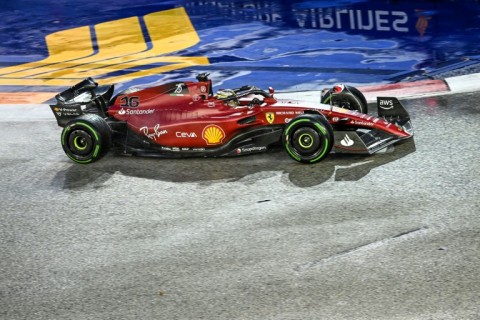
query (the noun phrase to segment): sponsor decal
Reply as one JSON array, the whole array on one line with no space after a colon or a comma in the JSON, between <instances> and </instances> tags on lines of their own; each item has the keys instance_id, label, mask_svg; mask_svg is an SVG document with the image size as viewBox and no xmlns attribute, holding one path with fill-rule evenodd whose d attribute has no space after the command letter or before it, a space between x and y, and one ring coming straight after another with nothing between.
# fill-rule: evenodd
<instances>
[{"instance_id":1,"label":"sponsor decal","mask_svg":"<svg viewBox=\"0 0 480 320\"><path fill-rule=\"evenodd\" d=\"M176 94L180 94L182 92L183 88L183 83L179 83L178 82L177 87L174 92Z\"/></svg>"},{"instance_id":2,"label":"sponsor decal","mask_svg":"<svg viewBox=\"0 0 480 320\"><path fill-rule=\"evenodd\" d=\"M343 139L342 139L340 143L344 146L349 147L353 145L354 145L354 140L351 139L348 135L347 133Z\"/></svg>"},{"instance_id":3,"label":"sponsor decal","mask_svg":"<svg viewBox=\"0 0 480 320\"><path fill-rule=\"evenodd\" d=\"M311 28L341 30L347 31L350 30L364 30L368 31L373 30L379 32L389 32L394 31L404 33L409 32L408 22L409 18L406 11L398 11L350 9L346 9L336 8L335 10L328 8L321 8L319 9L312 9L308 12L312 19L307 19L307 15L301 11L296 14L296 20L300 28Z\"/></svg>"},{"instance_id":4,"label":"sponsor decal","mask_svg":"<svg viewBox=\"0 0 480 320\"><path fill-rule=\"evenodd\" d=\"M256 147L252 147L238 148L236 151L237 154L246 153L262 151L266 150L268 148L265 146L260 146Z\"/></svg>"},{"instance_id":5,"label":"sponsor decal","mask_svg":"<svg viewBox=\"0 0 480 320\"><path fill-rule=\"evenodd\" d=\"M223 140L225 138L225 134L223 130L223 129L216 125L209 125L204 128L204 129L202 133L202 138L206 141L207 145L213 145L220 144Z\"/></svg>"},{"instance_id":6,"label":"sponsor decal","mask_svg":"<svg viewBox=\"0 0 480 320\"><path fill-rule=\"evenodd\" d=\"M118 114L121 115L149 115L154 113L156 111L153 109L125 109L123 108L119 110Z\"/></svg>"},{"instance_id":7,"label":"sponsor decal","mask_svg":"<svg viewBox=\"0 0 480 320\"><path fill-rule=\"evenodd\" d=\"M285 118L285 123L289 123L292 119L293 118Z\"/></svg>"},{"instance_id":8,"label":"sponsor decal","mask_svg":"<svg viewBox=\"0 0 480 320\"><path fill-rule=\"evenodd\" d=\"M379 103L379 107L384 110L389 110L393 109L394 105L393 100L380 100Z\"/></svg>"},{"instance_id":9,"label":"sponsor decal","mask_svg":"<svg viewBox=\"0 0 480 320\"><path fill-rule=\"evenodd\" d=\"M338 122L339 121L339 117L333 117L332 120L334 122Z\"/></svg>"},{"instance_id":10,"label":"sponsor decal","mask_svg":"<svg viewBox=\"0 0 480 320\"><path fill-rule=\"evenodd\" d=\"M149 130L150 129L146 126L140 128L140 130L144 135L150 139L155 140L161 136L168 133L168 131L166 130L160 130L160 124L156 124L153 128L153 132Z\"/></svg>"},{"instance_id":11,"label":"sponsor decal","mask_svg":"<svg viewBox=\"0 0 480 320\"><path fill-rule=\"evenodd\" d=\"M215 106L215 102L208 102L207 106L210 108L216 107Z\"/></svg>"},{"instance_id":12,"label":"sponsor decal","mask_svg":"<svg viewBox=\"0 0 480 320\"><path fill-rule=\"evenodd\" d=\"M267 120L269 124L272 124L273 123L275 118L275 114L272 112L268 112L265 114L266 120Z\"/></svg>"},{"instance_id":13,"label":"sponsor decal","mask_svg":"<svg viewBox=\"0 0 480 320\"><path fill-rule=\"evenodd\" d=\"M303 111L278 111L274 113L277 115L296 115L303 114Z\"/></svg>"},{"instance_id":14,"label":"sponsor decal","mask_svg":"<svg viewBox=\"0 0 480 320\"><path fill-rule=\"evenodd\" d=\"M205 86L201 86L200 89L200 90L202 93L206 93L207 90Z\"/></svg>"},{"instance_id":15,"label":"sponsor decal","mask_svg":"<svg viewBox=\"0 0 480 320\"><path fill-rule=\"evenodd\" d=\"M121 107L131 107L135 108L140 106L139 96L133 96L131 97L127 96L123 96L123 97L119 99L123 102L122 103L120 106Z\"/></svg>"},{"instance_id":16,"label":"sponsor decal","mask_svg":"<svg viewBox=\"0 0 480 320\"><path fill-rule=\"evenodd\" d=\"M176 132L175 134L177 138L197 138L197 136L195 132Z\"/></svg>"},{"instance_id":17,"label":"sponsor decal","mask_svg":"<svg viewBox=\"0 0 480 320\"><path fill-rule=\"evenodd\" d=\"M56 107L53 109L58 116L79 116L82 114L79 108Z\"/></svg>"},{"instance_id":18,"label":"sponsor decal","mask_svg":"<svg viewBox=\"0 0 480 320\"><path fill-rule=\"evenodd\" d=\"M161 150L168 151L181 152L204 151L207 149L203 148L197 148L179 147L161 147Z\"/></svg>"},{"instance_id":19,"label":"sponsor decal","mask_svg":"<svg viewBox=\"0 0 480 320\"><path fill-rule=\"evenodd\" d=\"M192 100L196 102L200 100L201 99L200 95L196 94L194 94L192 98Z\"/></svg>"},{"instance_id":20,"label":"sponsor decal","mask_svg":"<svg viewBox=\"0 0 480 320\"><path fill-rule=\"evenodd\" d=\"M371 122L361 121L357 121L353 120L352 123L352 124L366 126L372 126L375 125Z\"/></svg>"}]
</instances>

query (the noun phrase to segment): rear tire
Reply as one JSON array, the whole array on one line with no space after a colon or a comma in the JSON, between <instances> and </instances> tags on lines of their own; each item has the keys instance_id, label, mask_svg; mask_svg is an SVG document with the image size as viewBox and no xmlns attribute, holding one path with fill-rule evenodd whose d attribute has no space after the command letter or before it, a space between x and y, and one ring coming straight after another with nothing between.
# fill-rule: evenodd
<instances>
[{"instance_id":1,"label":"rear tire","mask_svg":"<svg viewBox=\"0 0 480 320\"><path fill-rule=\"evenodd\" d=\"M321 98L322 103L329 104L351 110L354 110L364 114L368 114L368 105L367 101L365 97L357 88L350 86L345 86L345 90L343 92L336 94L332 94L333 90L331 89L326 92Z\"/></svg>"},{"instance_id":2,"label":"rear tire","mask_svg":"<svg viewBox=\"0 0 480 320\"><path fill-rule=\"evenodd\" d=\"M331 151L333 144L333 130L328 121L322 115L316 114L304 114L293 119L285 128L283 135L283 144L288 154L295 160L299 162L313 164L325 158Z\"/></svg>"},{"instance_id":3,"label":"rear tire","mask_svg":"<svg viewBox=\"0 0 480 320\"><path fill-rule=\"evenodd\" d=\"M108 150L111 144L111 129L104 119L97 115L91 114L87 114L76 118L67 123L62 132L61 139L61 143L64 151L69 158L75 162L81 164L86 164L94 162L102 158Z\"/></svg>"}]
</instances>

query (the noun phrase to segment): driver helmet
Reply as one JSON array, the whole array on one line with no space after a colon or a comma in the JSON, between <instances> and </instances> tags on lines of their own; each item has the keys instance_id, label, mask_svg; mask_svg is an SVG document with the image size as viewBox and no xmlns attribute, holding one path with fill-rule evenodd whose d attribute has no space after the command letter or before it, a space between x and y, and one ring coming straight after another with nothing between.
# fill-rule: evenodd
<instances>
[{"instance_id":1,"label":"driver helmet","mask_svg":"<svg viewBox=\"0 0 480 320\"><path fill-rule=\"evenodd\" d=\"M217 93L217 99L221 100L225 100L225 102L228 106L233 107L235 107L239 105L239 102L236 95L235 91L234 91L230 89L222 89L224 90L219 90Z\"/></svg>"}]
</instances>

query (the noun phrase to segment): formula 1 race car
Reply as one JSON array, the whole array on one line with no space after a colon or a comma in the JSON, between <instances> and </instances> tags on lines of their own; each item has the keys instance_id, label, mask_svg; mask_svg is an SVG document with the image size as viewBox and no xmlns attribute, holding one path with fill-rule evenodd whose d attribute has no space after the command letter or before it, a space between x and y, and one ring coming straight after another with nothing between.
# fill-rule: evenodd
<instances>
[{"instance_id":1,"label":"formula 1 race car","mask_svg":"<svg viewBox=\"0 0 480 320\"><path fill-rule=\"evenodd\" d=\"M99 86L90 77L55 96L57 104L50 106L62 131L61 144L68 157L77 163L86 164L98 160L110 149L128 155L153 155L163 157L206 157L237 156L265 151L275 145L283 145L287 152L294 160L304 163L315 163L323 159L333 150L338 153L372 154L396 142L414 136L409 114L395 97L378 98L378 118L367 114L367 102L361 92L352 87L341 85L322 91L321 104L289 99L277 99L272 88L267 92L254 86L220 90L214 95L211 81L206 73L197 75L197 81L177 81L145 89L131 88L114 95L114 86Z\"/></svg>"}]
</instances>

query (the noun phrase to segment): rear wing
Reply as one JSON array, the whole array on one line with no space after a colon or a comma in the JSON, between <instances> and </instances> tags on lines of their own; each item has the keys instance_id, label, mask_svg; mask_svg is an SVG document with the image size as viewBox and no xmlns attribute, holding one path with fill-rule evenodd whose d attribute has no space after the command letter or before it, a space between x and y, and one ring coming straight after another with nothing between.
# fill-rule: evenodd
<instances>
[{"instance_id":1,"label":"rear wing","mask_svg":"<svg viewBox=\"0 0 480 320\"><path fill-rule=\"evenodd\" d=\"M114 91L114 85L99 87L98 84L91 78L87 78L68 89L60 93L55 96L56 101L56 105L50 105L50 107L55 116L59 126L63 127L71 120L83 114L87 113L100 115L102 117L106 117L106 111L109 103Z\"/></svg>"}]
</instances>

